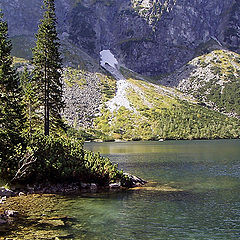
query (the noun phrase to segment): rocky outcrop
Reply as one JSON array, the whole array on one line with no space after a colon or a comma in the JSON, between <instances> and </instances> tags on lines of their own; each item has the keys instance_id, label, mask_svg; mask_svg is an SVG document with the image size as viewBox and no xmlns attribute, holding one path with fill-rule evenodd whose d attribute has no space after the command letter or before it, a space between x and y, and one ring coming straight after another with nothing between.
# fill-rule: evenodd
<instances>
[{"instance_id":1,"label":"rocky outcrop","mask_svg":"<svg viewBox=\"0 0 240 240\"><path fill-rule=\"evenodd\" d=\"M59 22L58 29L61 39L67 39L96 59L99 59L99 52L104 49L111 49L115 56L120 60L122 64L135 71L147 75L155 75L172 72L179 68L196 56L214 49L225 48L239 53L240 39L239 30L240 20L240 16L239 12L240 2L236 0L227 0L223 1L215 0L199 0L195 1L187 0L160 0L156 1L150 0L111 0L83 1L67 0L56 0L56 10ZM1 0L0 5L9 23L9 30L10 36L18 36L23 35L32 36L37 30L38 21L41 15L41 1L15 0L11 1L5 0Z\"/></svg>"},{"instance_id":2,"label":"rocky outcrop","mask_svg":"<svg viewBox=\"0 0 240 240\"><path fill-rule=\"evenodd\" d=\"M3 214L0 214L0 226L4 224L8 224L14 221L15 221L15 219L18 215L19 214L18 211L10 210L5 210Z\"/></svg>"},{"instance_id":3,"label":"rocky outcrop","mask_svg":"<svg viewBox=\"0 0 240 240\"><path fill-rule=\"evenodd\" d=\"M100 81L96 74L92 73L84 73L80 72L78 77L75 76L73 84L68 84L65 82L63 90L64 92L64 100L66 105L64 109L63 116L71 126L76 127L82 127L87 128L91 127L93 123L93 119L99 111L99 107L102 101L100 86ZM81 82L78 82L78 78ZM64 81L68 81L67 79Z\"/></svg>"},{"instance_id":4,"label":"rocky outcrop","mask_svg":"<svg viewBox=\"0 0 240 240\"><path fill-rule=\"evenodd\" d=\"M182 92L199 100L200 103L230 116L239 118L240 114L240 110L238 101L239 97L238 91L239 93L240 65L239 67L240 59L240 55L231 51L223 50L216 50L208 54L195 58L187 64L163 80L163 81L171 86L174 86Z\"/></svg>"}]
</instances>

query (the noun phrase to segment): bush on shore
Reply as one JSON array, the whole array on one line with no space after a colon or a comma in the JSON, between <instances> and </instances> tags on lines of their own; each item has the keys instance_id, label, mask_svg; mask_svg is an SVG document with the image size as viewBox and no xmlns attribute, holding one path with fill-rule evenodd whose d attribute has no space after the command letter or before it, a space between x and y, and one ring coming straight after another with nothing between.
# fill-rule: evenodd
<instances>
[{"instance_id":1,"label":"bush on shore","mask_svg":"<svg viewBox=\"0 0 240 240\"><path fill-rule=\"evenodd\" d=\"M48 181L53 183L64 182L94 182L102 186L107 185L112 182L123 180L125 177L122 171L119 171L116 164L114 164L107 158L102 157L99 153L95 153L83 149L83 142L75 138L71 138L64 136L45 136L42 134L35 134L24 149L20 143L16 148L13 155L11 157L15 163L15 167L12 167L11 170L2 168L0 173L2 177L12 182L34 183L34 182L38 183Z\"/></svg>"}]
</instances>

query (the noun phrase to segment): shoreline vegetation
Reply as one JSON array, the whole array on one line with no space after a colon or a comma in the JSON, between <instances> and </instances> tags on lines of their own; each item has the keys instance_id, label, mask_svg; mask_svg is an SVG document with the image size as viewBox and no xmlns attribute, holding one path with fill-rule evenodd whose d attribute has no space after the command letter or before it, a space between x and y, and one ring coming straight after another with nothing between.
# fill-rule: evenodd
<instances>
[{"instance_id":1,"label":"shoreline vegetation","mask_svg":"<svg viewBox=\"0 0 240 240\"><path fill-rule=\"evenodd\" d=\"M146 140L142 139L126 140L122 139L115 139L109 140L99 139L85 140L84 143L104 143L110 142L117 143L134 142L158 142L175 141L197 141L220 140L238 140L240 139L239 137L233 138L222 138L218 137L220 138L215 138L211 139L207 138L199 138L187 139L183 138L175 139L150 139Z\"/></svg>"}]
</instances>

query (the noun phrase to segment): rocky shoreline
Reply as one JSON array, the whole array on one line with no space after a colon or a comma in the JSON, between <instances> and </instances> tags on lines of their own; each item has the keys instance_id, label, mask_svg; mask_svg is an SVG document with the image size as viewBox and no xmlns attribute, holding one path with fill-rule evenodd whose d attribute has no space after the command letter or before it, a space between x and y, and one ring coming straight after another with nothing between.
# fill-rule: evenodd
<instances>
[{"instance_id":1,"label":"rocky shoreline","mask_svg":"<svg viewBox=\"0 0 240 240\"><path fill-rule=\"evenodd\" d=\"M82 193L93 193L111 191L115 191L126 190L132 188L138 188L142 186L148 182L138 177L125 173L128 178L128 182L124 184L120 182L111 183L106 186L101 186L95 183L85 183L81 182L77 183L61 183L55 184L45 183L30 185L19 187L12 187L12 190L5 187L0 187L0 208L6 204L9 198L14 197L22 197L30 195L34 195L38 194L39 195L47 194L70 195L79 195ZM0 225L9 224L18 218L19 212L14 209L5 209L4 211L0 211Z\"/></svg>"}]
</instances>

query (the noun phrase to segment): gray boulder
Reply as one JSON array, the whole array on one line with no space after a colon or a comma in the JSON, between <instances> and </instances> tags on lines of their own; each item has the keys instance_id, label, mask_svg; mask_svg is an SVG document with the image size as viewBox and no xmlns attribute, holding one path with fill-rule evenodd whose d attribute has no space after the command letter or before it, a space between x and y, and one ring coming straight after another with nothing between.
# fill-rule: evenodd
<instances>
[{"instance_id":1,"label":"gray boulder","mask_svg":"<svg viewBox=\"0 0 240 240\"><path fill-rule=\"evenodd\" d=\"M3 187L0 187L0 197L7 196L5 197L10 197L14 195L14 192L11 190L7 189Z\"/></svg>"}]
</instances>

